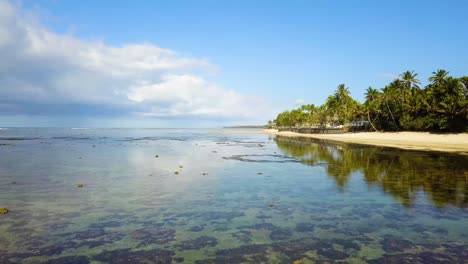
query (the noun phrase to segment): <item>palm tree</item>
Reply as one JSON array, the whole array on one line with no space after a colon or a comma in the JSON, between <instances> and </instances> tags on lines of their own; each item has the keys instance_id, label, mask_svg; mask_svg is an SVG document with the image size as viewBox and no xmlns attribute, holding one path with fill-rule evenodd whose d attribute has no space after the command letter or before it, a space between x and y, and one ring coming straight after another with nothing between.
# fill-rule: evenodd
<instances>
[{"instance_id":1,"label":"palm tree","mask_svg":"<svg viewBox=\"0 0 468 264\"><path fill-rule=\"evenodd\" d=\"M420 82L416 77L418 74L413 71L407 71L400 75L400 77L405 85L406 90L407 89L418 88L420 88L416 85L421 83Z\"/></svg>"},{"instance_id":2,"label":"palm tree","mask_svg":"<svg viewBox=\"0 0 468 264\"><path fill-rule=\"evenodd\" d=\"M432 84L436 85L440 85L445 83L446 81L446 77L448 76L449 72L445 70L441 69L431 73L434 75L430 77L429 80Z\"/></svg>"},{"instance_id":3,"label":"palm tree","mask_svg":"<svg viewBox=\"0 0 468 264\"><path fill-rule=\"evenodd\" d=\"M365 97L366 99L365 105L367 109L367 112L368 120L375 131L377 131L377 130L372 122L372 121L370 117L370 113L375 111L375 110L381 108L378 106L379 102L378 101L379 93L377 90L371 87L368 87L366 91Z\"/></svg>"},{"instance_id":4,"label":"palm tree","mask_svg":"<svg viewBox=\"0 0 468 264\"><path fill-rule=\"evenodd\" d=\"M346 84L340 84L337 88L336 93L335 91L335 96L337 99L338 104L342 107L339 110L340 116L343 120L344 122L349 121L348 119L350 115L349 108L349 104L351 100L349 89L344 85Z\"/></svg>"},{"instance_id":5,"label":"palm tree","mask_svg":"<svg viewBox=\"0 0 468 264\"><path fill-rule=\"evenodd\" d=\"M394 86L391 84L382 89L383 99L384 100L388 111L390 115L397 130L399 130L398 125L395 119L393 112L390 107L389 104L389 100L391 100L393 96L393 94L392 96L393 90L397 90L397 96L399 95L398 93L399 89L398 86ZM401 82L398 80L396 80L392 83L396 84L398 84L394 82Z\"/></svg>"}]
</instances>

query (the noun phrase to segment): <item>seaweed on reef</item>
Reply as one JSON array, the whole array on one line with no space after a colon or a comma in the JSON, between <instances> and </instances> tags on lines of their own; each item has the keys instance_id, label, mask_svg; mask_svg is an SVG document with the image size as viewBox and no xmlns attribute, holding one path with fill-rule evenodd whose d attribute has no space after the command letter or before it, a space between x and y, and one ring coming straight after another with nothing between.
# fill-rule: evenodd
<instances>
[{"instance_id":1,"label":"seaweed on reef","mask_svg":"<svg viewBox=\"0 0 468 264\"><path fill-rule=\"evenodd\" d=\"M139 246L144 246L152 244L165 244L175 240L175 230L171 229L167 229L163 228L159 229L145 228L141 228L143 229L136 230L130 233L130 237L135 240L140 241Z\"/></svg>"},{"instance_id":2,"label":"seaweed on reef","mask_svg":"<svg viewBox=\"0 0 468 264\"><path fill-rule=\"evenodd\" d=\"M441 253L435 252L429 252L424 252L419 253L411 254L413 253L390 254L385 254L381 257L377 259L368 260L368 263L373 264L414 264L437 263L464 263L465 259L456 259L449 255Z\"/></svg>"},{"instance_id":3,"label":"seaweed on reef","mask_svg":"<svg viewBox=\"0 0 468 264\"><path fill-rule=\"evenodd\" d=\"M187 240L179 242L174 246L179 250L183 250L181 251L188 250L196 250L204 248L208 246L212 247L217 245L218 244L218 240L216 238L207 236L202 236L194 239Z\"/></svg>"},{"instance_id":4,"label":"seaweed on reef","mask_svg":"<svg viewBox=\"0 0 468 264\"><path fill-rule=\"evenodd\" d=\"M315 229L315 225L308 223L298 223L296 226L295 231L303 233L309 233L314 231Z\"/></svg>"},{"instance_id":5,"label":"seaweed on reef","mask_svg":"<svg viewBox=\"0 0 468 264\"><path fill-rule=\"evenodd\" d=\"M282 240L289 239L293 234L289 229L283 228L273 228L275 229L271 230L270 239L274 241L277 240Z\"/></svg>"},{"instance_id":6,"label":"seaweed on reef","mask_svg":"<svg viewBox=\"0 0 468 264\"><path fill-rule=\"evenodd\" d=\"M92 239L106 235L106 233L104 229L100 228L89 228L91 229L87 229L87 230L74 233L74 237L77 239L83 239L81 240L88 239Z\"/></svg>"},{"instance_id":7,"label":"seaweed on reef","mask_svg":"<svg viewBox=\"0 0 468 264\"><path fill-rule=\"evenodd\" d=\"M51 259L41 263L44 264L86 264L90 263L89 259L87 257L83 256L66 256L64 257L57 258L55 259Z\"/></svg>"},{"instance_id":8,"label":"seaweed on reef","mask_svg":"<svg viewBox=\"0 0 468 264\"><path fill-rule=\"evenodd\" d=\"M111 264L118 264L141 263L167 264L172 263L173 257L176 254L172 251L160 249L133 251L129 248L124 249L120 249L109 251L104 251L94 256L93 259L94 260Z\"/></svg>"},{"instance_id":9,"label":"seaweed on reef","mask_svg":"<svg viewBox=\"0 0 468 264\"><path fill-rule=\"evenodd\" d=\"M384 236L383 240L381 242L382 247L385 252L390 253L398 253L410 250L415 248L415 244L410 241L405 239L400 239L396 237L387 235L388 236Z\"/></svg>"},{"instance_id":10,"label":"seaweed on reef","mask_svg":"<svg viewBox=\"0 0 468 264\"><path fill-rule=\"evenodd\" d=\"M234 238L238 239L240 242L245 243L250 243L252 240L252 233L250 231L246 230L240 230L231 234Z\"/></svg>"},{"instance_id":11,"label":"seaweed on reef","mask_svg":"<svg viewBox=\"0 0 468 264\"><path fill-rule=\"evenodd\" d=\"M214 259L202 260L205 262L197 262L200 263L213 263L217 264L226 263L243 263L247 262L252 263L264 263L268 261L266 252L269 247L266 245L244 245L236 248L219 250L216 252L216 256Z\"/></svg>"}]
</instances>

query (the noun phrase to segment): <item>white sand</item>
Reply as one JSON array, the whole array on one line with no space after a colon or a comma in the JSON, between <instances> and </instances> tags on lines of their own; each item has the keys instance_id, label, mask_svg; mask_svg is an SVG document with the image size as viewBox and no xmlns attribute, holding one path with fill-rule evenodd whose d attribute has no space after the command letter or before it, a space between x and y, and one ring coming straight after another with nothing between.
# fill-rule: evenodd
<instances>
[{"instance_id":1,"label":"white sand","mask_svg":"<svg viewBox=\"0 0 468 264\"><path fill-rule=\"evenodd\" d=\"M211 131L211 133L236 134L268 134L292 137L305 137L330 140L352 143L392 147L404 149L435 151L454 152L468 154L468 133L450 134L433 134L426 132L364 132L356 133L334 134L304 134L292 132L279 132L275 130L219 130L217 131Z\"/></svg>"}]
</instances>

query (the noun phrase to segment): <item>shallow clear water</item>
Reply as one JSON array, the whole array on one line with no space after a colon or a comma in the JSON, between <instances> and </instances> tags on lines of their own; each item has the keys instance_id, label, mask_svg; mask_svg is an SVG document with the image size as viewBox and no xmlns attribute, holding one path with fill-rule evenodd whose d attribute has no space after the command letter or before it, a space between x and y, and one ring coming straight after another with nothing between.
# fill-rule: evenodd
<instances>
[{"instance_id":1,"label":"shallow clear water","mask_svg":"<svg viewBox=\"0 0 468 264\"><path fill-rule=\"evenodd\" d=\"M147 129L2 129L0 133L0 207L7 207L11 212L0 216L0 263L270 263L332 263L464 263L468 258L468 157L436 153L418 152L316 141L304 142L288 138L276 138L266 135L210 135L207 130Z\"/></svg>"}]
</instances>

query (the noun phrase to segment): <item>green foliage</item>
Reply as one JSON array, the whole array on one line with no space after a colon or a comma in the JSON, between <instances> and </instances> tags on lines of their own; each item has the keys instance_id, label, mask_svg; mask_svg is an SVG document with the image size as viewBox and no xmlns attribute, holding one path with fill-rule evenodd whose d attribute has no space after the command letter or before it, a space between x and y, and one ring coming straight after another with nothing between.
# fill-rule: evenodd
<instances>
[{"instance_id":1,"label":"green foliage","mask_svg":"<svg viewBox=\"0 0 468 264\"><path fill-rule=\"evenodd\" d=\"M365 101L363 105L352 98L348 89L344 84L340 84L333 95L329 96L324 104L318 107L311 105L304 105L297 109L280 113L273 123L279 126L317 126L322 127L327 125L331 126L348 125L355 121L368 120L373 130L390 131L398 131L405 130L414 131L459 132L468 131L468 76L457 78L449 76L449 72L445 70L436 70L429 79L430 84L423 88L419 88L420 82L417 78L418 74L411 71L404 72L399 77L383 88L379 90L370 87L366 90Z\"/></svg>"}]
</instances>

